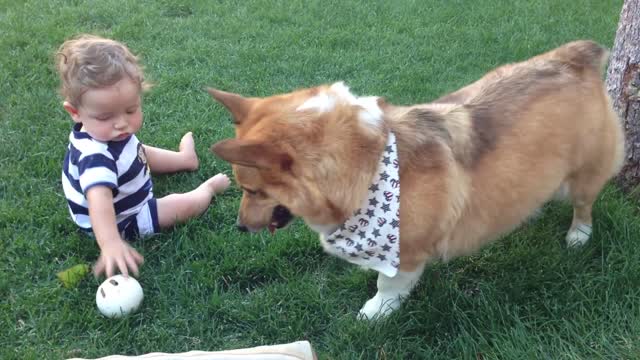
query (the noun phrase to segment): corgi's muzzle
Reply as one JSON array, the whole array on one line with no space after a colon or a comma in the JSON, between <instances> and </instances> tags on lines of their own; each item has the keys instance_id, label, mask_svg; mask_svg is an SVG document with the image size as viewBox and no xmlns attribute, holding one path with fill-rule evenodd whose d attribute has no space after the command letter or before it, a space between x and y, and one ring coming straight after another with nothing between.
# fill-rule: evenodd
<instances>
[{"instance_id":1,"label":"corgi's muzzle","mask_svg":"<svg viewBox=\"0 0 640 360\"><path fill-rule=\"evenodd\" d=\"M271 221L268 226L268 230L272 233L274 233L276 229L282 228L286 226L293 220L293 216L289 210L289 209L281 205L278 205L273 209ZM242 232L248 232L246 231L256 232L258 229L252 229L241 223L239 216L236 223L236 225L238 230Z\"/></svg>"}]
</instances>

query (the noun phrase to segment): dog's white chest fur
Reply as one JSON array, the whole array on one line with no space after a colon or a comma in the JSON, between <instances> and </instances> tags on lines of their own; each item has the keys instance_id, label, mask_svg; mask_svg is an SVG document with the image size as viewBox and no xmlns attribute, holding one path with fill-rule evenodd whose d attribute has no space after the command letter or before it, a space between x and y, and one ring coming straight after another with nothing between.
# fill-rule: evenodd
<instances>
[{"instance_id":1,"label":"dog's white chest fur","mask_svg":"<svg viewBox=\"0 0 640 360\"><path fill-rule=\"evenodd\" d=\"M378 171L369 189L367 198L360 208L338 229L323 239L323 244L327 252L342 258L352 263L375 270L387 276L392 277L397 273L399 265L399 247L400 219L399 215L400 193L399 165L398 161L395 137L393 133L389 133L388 141L380 161Z\"/></svg>"}]
</instances>

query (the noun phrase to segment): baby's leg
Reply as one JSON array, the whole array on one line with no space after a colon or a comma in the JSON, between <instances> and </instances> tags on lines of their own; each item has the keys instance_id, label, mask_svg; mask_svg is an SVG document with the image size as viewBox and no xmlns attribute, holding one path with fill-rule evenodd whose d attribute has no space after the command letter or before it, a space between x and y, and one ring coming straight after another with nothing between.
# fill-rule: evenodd
<instances>
[{"instance_id":1,"label":"baby's leg","mask_svg":"<svg viewBox=\"0 0 640 360\"><path fill-rule=\"evenodd\" d=\"M145 153L150 168L153 173L168 173L180 171L193 171L198 169L199 161L195 149L193 137L191 132L187 132L181 140L178 152L159 148L147 145L144 145Z\"/></svg>"},{"instance_id":2,"label":"baby's leg","mask_svg":"<svg viewBox=\"0 0 640 360\"><path fill-rule=\"evenodd\" d=\"M223 174L218 174L203 183L198 187L190 192L178 194L173 194L157 199L158 215L158 220L161 228L169 227L199 215L203 213L208 207L211 202L213 196L223 191L228 187L230 182L228 177Z\"/></svg>"}]
</instances>

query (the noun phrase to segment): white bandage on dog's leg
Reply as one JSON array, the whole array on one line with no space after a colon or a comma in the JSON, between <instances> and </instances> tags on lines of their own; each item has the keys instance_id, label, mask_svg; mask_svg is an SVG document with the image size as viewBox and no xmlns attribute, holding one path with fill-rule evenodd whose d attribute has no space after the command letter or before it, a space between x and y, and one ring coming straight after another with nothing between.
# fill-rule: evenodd
<instances>
[{"instance_id":1,"label":"white bandage on dog's leg","mask_svg":"<svg viewBox=\"0 0 640 360\"><path fill-rule=\"evenodd\" d=\"M373 319L385 317L398 308L399 308L403 298L409 295L409 294L420 278L424 268L424 264L412 272L406 272L400 271L392 278L386 276L379 272L377 283L378 291L374 297L368 300L359 312L358 319Z\"/></svg>"},{"instance_id":2,"label":"white bandage on dog's leg","mask_svg":"<svg viewBox=\"0 0 640 360\"><path fill-rule=\"evenodd\" d=\"M590 238L592 231L592 226L587 224L582 223L578 223L574 228L570 229L566 237L567 244L569 247L580 246L586 243Z\"/></svg>"}]
</instances>

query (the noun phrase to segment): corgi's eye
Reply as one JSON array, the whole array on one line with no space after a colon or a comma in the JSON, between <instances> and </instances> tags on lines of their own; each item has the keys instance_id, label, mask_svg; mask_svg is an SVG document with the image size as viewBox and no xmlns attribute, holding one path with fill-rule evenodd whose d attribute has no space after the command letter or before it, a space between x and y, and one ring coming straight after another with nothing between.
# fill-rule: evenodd
<instances>
[{"instance_id":1,"label":"corgi's eye","mask_svg":"<svg viewBox=\"0 0 640 360\"><path fill-rule=\"evenodd\" d=\"M250 195L256 195L260 192L257 190L252 190L245 187L242 187L242 189Z\"/></svg>"}]
</instances>

